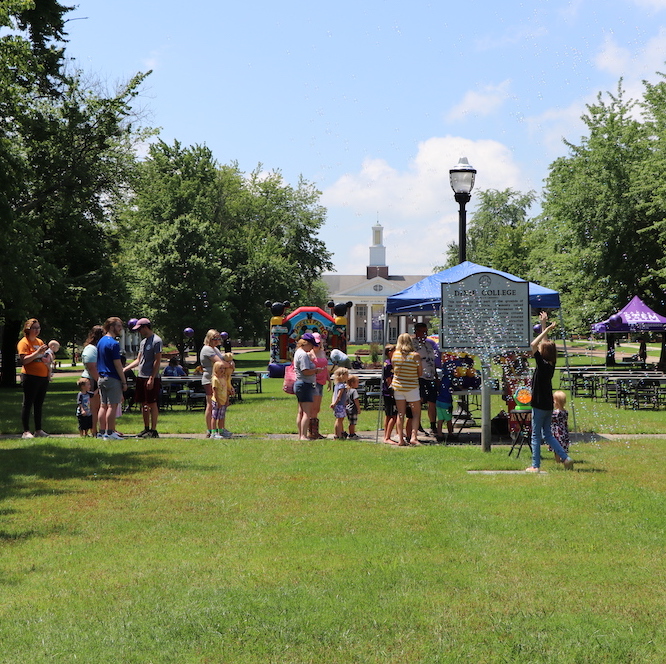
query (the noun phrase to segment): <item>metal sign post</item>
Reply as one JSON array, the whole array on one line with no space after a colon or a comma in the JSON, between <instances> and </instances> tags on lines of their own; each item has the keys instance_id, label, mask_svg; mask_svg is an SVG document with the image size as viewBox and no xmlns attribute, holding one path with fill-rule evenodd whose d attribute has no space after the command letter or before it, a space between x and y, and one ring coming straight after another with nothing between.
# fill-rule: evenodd
<instances>
[{"instance_id":1,"label":"metal sign post","mask_svg":"<svg viewBox=\"0 0 666 664\"><path fill-rule=\"evenodd\" d=\"M490 415L490 362L492 357L511 350L529 350L531 337L529 311L529 283L522 280L514 280L489 272L480 272L453 283L442 283L442 294L440 340L440 349L464 350L480 356L482 371L482 431L481 442L483 451L491 451Z\"/></svg>"}]
</instances>

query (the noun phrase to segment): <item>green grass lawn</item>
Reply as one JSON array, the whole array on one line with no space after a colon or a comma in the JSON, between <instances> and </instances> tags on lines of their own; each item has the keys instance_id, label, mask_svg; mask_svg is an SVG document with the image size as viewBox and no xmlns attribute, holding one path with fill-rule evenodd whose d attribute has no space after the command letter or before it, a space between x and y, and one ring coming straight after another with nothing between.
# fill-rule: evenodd
<instances>
[{"instance_id":1,"label":"green grass lawn","mask_svg":"<svg viewBox=\"0 0 666 664\"><path fill-rule=\"evenodd\" d=\"M0 542L0 661L7 662L619 662L661 662L666 651L663 542L666 525L664 464L658 463L664 440L625 441L576 446L577 472L567 473L546 462L544 475L469 475L466 470L524 467L497 450L485 455L476 447L438 447L404 450L365 443L319 441L305 444L254 438L217 442L202 440L121 441L112 446L93 440L1 441L2 492Z\"/></svg>"},{"instance_id":2,"label":"green grass lawn","mask_svg":"<svg viewBox=\"0 0 666 664\"><path fill-rule=\"evenodd\" d=\"M281 381L267 381L264 395L249 395L244 403L230 408L230 428L250 435L221 442L194 438L129 439L112 443L75 437L0 441L0 662L174 662L291 662L660 663L666 659L666 563L662 552L666 523L663 411L646 428L660 429L663 438L631 438L573 445L576 471L564 472L545 454L543 474L471 474L466 471L524 469L527 459L508 458L506 446L484 453L476 446L437 446L403 449L357 441L266 439L260 429L294 431L295 400L281 392ZM75 432L72 379L58 379L47 398L47 420L52 431ZM202 413L165 413L161 430L203 431ZM0 428L16 432L20 392L0 392ZM603 425L615 430L631 417L635 427L651 413L627 411L612 419L609 411ZM118 421L122 429L141 429L136 412ZM373 424L377 411L364 414Z\"/></svg>"}]
</instances>

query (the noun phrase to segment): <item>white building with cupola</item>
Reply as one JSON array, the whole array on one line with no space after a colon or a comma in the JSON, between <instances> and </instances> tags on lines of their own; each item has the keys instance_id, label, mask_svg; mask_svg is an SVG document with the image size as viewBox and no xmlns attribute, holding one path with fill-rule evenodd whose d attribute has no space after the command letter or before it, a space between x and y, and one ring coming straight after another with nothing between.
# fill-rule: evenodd
<instances>
[{"instance_id":1,"label":"white building with cupola","mask_svg":"<svg viewBox=\"0 0 666 664\"><path fill-rule=\"evenodd\" d=\"M321 275L328 289L329 298L335 302L353 302L348 314L348 341L353 344L378 343L394 343L402 332L413 332L413 323L422 320L422 317L402 316L390 316L388 323L388 339L384 338L386 298L398 293L429 275L391 275L386 260L386 249L383 242L383 227L378 223L372 227L372 244L369 248L369 259L365 275L343 275L335 273Z\"/></svg>"}]
</instances>

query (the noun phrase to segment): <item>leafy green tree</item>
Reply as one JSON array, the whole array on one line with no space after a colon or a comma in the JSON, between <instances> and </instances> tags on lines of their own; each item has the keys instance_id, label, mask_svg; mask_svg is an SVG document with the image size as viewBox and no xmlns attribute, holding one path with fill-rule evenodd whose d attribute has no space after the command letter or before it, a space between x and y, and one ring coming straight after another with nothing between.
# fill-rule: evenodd
<instances>
[{"instance_id":1,"label":"leafy green tree","mask_svg":"<svg viewBox=\"0 0 666 664\"><path fill-rule=\"evenodd\" d=\"M319 278L323 270L331 268L330 255L315 234L325 218L325 209L318 204L319 191L301 179L296 189L284 182L278 173L262 174L258 169L247 177L236 165L218 166L208 148L199 146L183 148L177 141L173 146L160 141L151 147L149 157L140 167L134 191L119 216L123 247L123 271L132 287L134 305L153 320L167 340L178 341L183 327L194 327L198 342L208 328L215 327L246 339L265 339L269 315L264 305L266 300L294 300L294 290L303 298L315 298L321 302L325 296Z\"/></svg>"},{"instance_id":2,"label":"leafy green tree","mask_svg":"<svg viewBox=\"0 0 666 664\"><path fill-rule=\"evenodd\" d=\"M528 211L537 196L533 191L524 194L510 189L506 189L502 191L492 190L478 192L479 203L472 217L468 233L468 256L471 261L519 276L527 274L529 249L527 239L534 226L528 216Z\"/></svg>"},{"instance_id":3,"label":"leafy green tree","mask_svg":"<svg viewBox=\"0 0 666 664\"><path fill-rule=\"evenodd\" d=\"M651 149L647 126L636 119L636 102L625 100L620 84L617 94L599 95L596 104L589 105L583 118L589 133L578 146L566 141L570 154L557 160L551 165L544 195L543 213L535 232L540 241L535 244L530 262L532 278L562 291L569 328L586 333L592 323L620 308L634 295L638 294L649 302L654 300L660 286L653 268L664 254L657 234L642 211L636 187L642 164L649 158Z\"/></svg>"},{"instance_id":4,"label":"leafy green tree","mask_svg":"<svg viewBox=\"0 0 666 664\"><path fill-rule=\"evenodd\" d=\"M123 288L113 271L114 241L109 229L109 209L127 184L134 161L132 145L136 135L130 122L132 101L143 78L139 75L114 95L101 94L82 85L79 74L67 75L63 67L64 15L69 9L52 1L2 3L0 22L10 31L0 39L0 85L4 91L0 99L0 166L4 170L0 191L0 249L7 258L0 268L0 314L4 322L3 358L12 358L21 321L30 315L41 318L46 332L69 342L110 311L117 311ZM3 372L3 384L14 385L13 369Z\"/></svg>"},{"instance_id":5,"label":"leafy green tree","mask_svg":"<svg viewBox=\"0 0 666 664\"><path fill-rule=\"evenodd\" d=\"M655 84L644 81L645 92L640 105L644 117L645 133L648 146L644 160L638 163L632 190L639 210L645 219L645 226L638 231L642 237L651 241L656 239L661 250L647 272L644 276L644 284L651 293L653 305L658 307L662 311L666 311L666 254L663 250L666 246L666 147L666 83L664 74L660 74L662 80Z\"/></svg>"},{"instance_id":6,"label":"leafy green tree","mask_svg":"<svg viewBox=\"0 0 666 664\"><path fill-rule=\"evenodd\" d=\"M530 248L529 236L533 228L533 223L528 216L528 211L536 199L536 192L520 193L509 188L504 190L482 190L477 193L479 201L467 226L467 260L486 266L520 276L527 274ZM458 264L458 244L451 242L447 248L445 265L434 269L438 271Z\"/></svg>"},{"instance_id":7,"label":"leafy green tree","mask_svg":"<svg viewBox=\"0 0 666 664\"><path fill-rule=\"evenodd\" d=\"M225 199L230 212L233 240L225 250L229 264L234 266L230 284L230 299L238 316L238 326L242 326L245 338L261 339L267 335L267 311L264 305L266 300L287 300L316 305L325 305L326 292L319 280L323 271L332 269L331 256L317 234L325 220L325 208L318 203L320 192L311 184L300 178L297 188L285 183L280 173L263 174L258 167L248 178L234 168L225 174L235 182L235 186L224 189L232 194Z\"/></svg>"},{"instance_id":8,"label":"leafy green tree","mask_svg":"<svg viewBox=\"0 0 666 664\"><path fill-rule=\"evenodd\" d=\"M218 168L210 149L200 146L185 148L176 141L172 146L160 141L151 146L148 158L139 166L133 194L119 210L118 219L122 247L121 270L131 288L133 316L148 316L166 341L181 342L184 327L195 328L199 344L209 328L225 329L234 325L228 297L228 283L231 271L224 261L224 208Z\"/></svg>"}]
</instances>

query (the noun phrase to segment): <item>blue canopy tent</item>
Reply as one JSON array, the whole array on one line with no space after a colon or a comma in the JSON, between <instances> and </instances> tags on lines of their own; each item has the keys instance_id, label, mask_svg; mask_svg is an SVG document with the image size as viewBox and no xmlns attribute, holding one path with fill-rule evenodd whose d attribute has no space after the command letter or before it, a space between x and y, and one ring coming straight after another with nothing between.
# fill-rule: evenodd
<instances>
[{"instance_id":1,"label":"blue canopy tent","mask_svg":"<svg viewBox=\"0 0 666 664\"><path fill-rule=\"evenodd\" d=\"M386 308L387 314L386 319L388 323L388 315L399 315L425 313L436 314L441 306L442 283L454 283L479 273L491 273L508 279L512 281L524 282L524 280L511 274L473 263L467 260L458 265L425 278L408 288L388 298ZM528 282L528 299L531 307L538 310L549 309L560 309L560 297L557 291ZM484 397L483 417L484 421L484 432L482 436L482 445L485 437L489 440L490 423L489 418L490 405L488 397ZM576 430L575 410L572 402L573 418L573 430ZM565 343L565 358L566 356L566 341Z\"/></svg>"},{"instance_id":2,"label":"blue canopy tent","mask_svg":"<svg viewBox=\"0 0 666 664\"><path fill-rule=\"evenodd\" d=\"M508 278L514 281L525 281L508 273L479 265L466 260L459 265L429 276L406 289L392 296L387 299L387 314L402 314L424 312L433 312L438 311L441 303L441 283L454 283L478 273L487 272ZM529 282L528 290L530 307L537 309L560 309L560 304L559 292Z\"/></svg>"}]
</instances>

